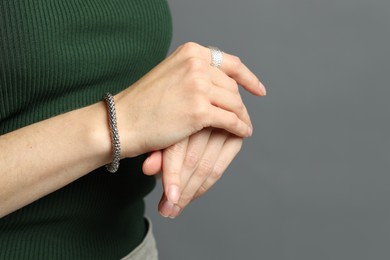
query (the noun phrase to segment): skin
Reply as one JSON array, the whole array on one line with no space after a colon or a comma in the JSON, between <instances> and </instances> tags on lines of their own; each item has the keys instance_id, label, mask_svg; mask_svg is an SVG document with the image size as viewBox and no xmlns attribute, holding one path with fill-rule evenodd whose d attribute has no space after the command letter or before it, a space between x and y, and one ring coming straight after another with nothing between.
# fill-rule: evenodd
<instances>
[{"instance_id":1,"label":"skin","mask_svg":"<svg viewBox=\"0 0 390 260\"><path fill-rule=\"evenodd\" d=\"M203 129L221 129L241 138L249 137L253 131L249 116L239 94L237 83L255 95L262 95L263 89L257 78L235 56L225 55L225 69L219 70L210 66L210 50L195 43L188 43L183 45L146 75L133 85L114 96L116 106L118 126L121 140L121 158L132 157L145 153L162 150L167 153L175 149L192 136L197 133L202 133ZM0 136L0 218L70 183L91 171L110 162L112 154L106 107L102 101L95 104L65 113ZM167 170L165 179L168 186L173 185L183 190L176 171Z\"/></svg>"},{"instance_id":2,"label":"skin","mask_svg":"<svg viewBox=\"0 0 390 260\"><path fill-rule=\"evenodd\" d=\"M144 173L148 175L154 175L162 172L163 185L164 191L158 206L159 211L162 216L173 218L177 217L190 202L206 193L222 176L229 165L240 150L244 139L221 129L206 128L193 135L172 146L160 151L153 152L144 163L143 168ZM248 78L237 77L241 70L248 70L236 57L231 57L227 54L224 54L224 61L226 57L236 59L236 74L229 68L230 64L226 65L225 60L221 70L233 79L238 80L237 84L248 84L243 87L250 90L250 84L255 80L255 76L250 73L246 75ZM260 83L260 92L250 92L255 95L266 96L266 88Z\"/></svg>"},{"instance_id":3,"label":"skin","mask_svg":"<svg viewBox=\"0 0 390 260\"><path fill-rule=\"evenodd\" d=\"M181 162L180 181L181 185L179 197L176 201L168 200L169 194L168 188L163 194L158 207L160 214L165 217L176 218L190 202L206 193L222 176L226 169L240 150L242 145L243 139L220 130L214 129L205 129L180 142L180 149L170 147L162 151L153 152L144 163L144 170L145 174L152 175L162 171L167 173L172 172L173 165L177 164ZM166 182L163 175L163 182L166 188L170 184Z\"/></svg>"}]
</instances>

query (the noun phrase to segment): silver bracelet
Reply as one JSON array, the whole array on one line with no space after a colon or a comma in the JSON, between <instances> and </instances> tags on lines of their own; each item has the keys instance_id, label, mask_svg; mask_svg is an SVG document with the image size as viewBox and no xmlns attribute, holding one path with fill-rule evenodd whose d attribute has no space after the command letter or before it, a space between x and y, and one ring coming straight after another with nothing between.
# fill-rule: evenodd
<instances>
[{"instance_id":1,"label":"silver bracelet","mask_svg":"<svg viewBox=\"0 0 390 260\"><path fill-rule=\"evenodd\" d=\"M106 168L109 172L114 173L118 170L119 166L120 158L120 151L121 153L119 135L117 125L116 113L114 100L113 96L109 93L104 93L103 98L106 102L108 110L109 128L110 126L111 133L111 137L113 153L113 161L110 163L105 165Z\"/></svg>"}]
</instances>

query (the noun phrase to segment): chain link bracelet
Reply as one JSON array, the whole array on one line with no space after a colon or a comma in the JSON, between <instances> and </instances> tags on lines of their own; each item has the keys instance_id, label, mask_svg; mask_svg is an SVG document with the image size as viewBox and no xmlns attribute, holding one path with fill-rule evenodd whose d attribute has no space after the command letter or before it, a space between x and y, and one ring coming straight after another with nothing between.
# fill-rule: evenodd
<instances>
[{"instance_id":1,"label":"chain link bracelet","mask_svg":"<svg viewBox=\"0 0 390 260\"><path fill-rule=\"evenodd\" d=\"M106 168L109 172L114 173L118 170L119 166L120 158L120 151L121 153L119 135L117 125L116 113L114 100L113 96L109 93L104 93L103 98L107 104L108 112L109 125L111 137L113 153L113 161L110 163L105 165Z\"/></svg>"}]
</instances>

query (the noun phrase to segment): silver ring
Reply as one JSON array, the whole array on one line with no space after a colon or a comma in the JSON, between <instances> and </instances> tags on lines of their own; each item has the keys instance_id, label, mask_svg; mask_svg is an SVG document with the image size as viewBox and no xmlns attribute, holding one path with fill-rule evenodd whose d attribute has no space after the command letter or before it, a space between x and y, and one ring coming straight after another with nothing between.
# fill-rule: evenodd
<instances>
[{"instance_id":1,"label":"silver ring","mask_svg":"<svg viewBox=\"0 0 390 260\"><path fill-rule=\"evenodd\" d=\"M211 56L212 60L211 62L211 66L218 68L220 68L222 64L223 60L223 53L219 48L211 46L208 46L208 47L211 51Z\"/></svg>"}]
</instances>

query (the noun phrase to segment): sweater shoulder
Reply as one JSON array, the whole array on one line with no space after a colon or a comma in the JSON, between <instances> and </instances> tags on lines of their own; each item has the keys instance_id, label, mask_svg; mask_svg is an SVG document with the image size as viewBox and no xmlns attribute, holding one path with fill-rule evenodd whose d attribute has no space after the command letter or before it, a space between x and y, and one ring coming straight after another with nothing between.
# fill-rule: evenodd
<instances>
[{"instance_id":1,"label":"sweater shoulder","mask_svg":"<svg viewBox=\"0 0 390 260\"><path fill-rule=\"evenodd\" d=\"M98 101L104 92L116 93L131 85L165 57L169 47L172 33L171 18L168 5L165 0L146 1L142 0L49 0L30 1L26 0L16 0L12 1L0 1L0 43L0 135L24 126Z\"/></svg>"}]
</instances>

